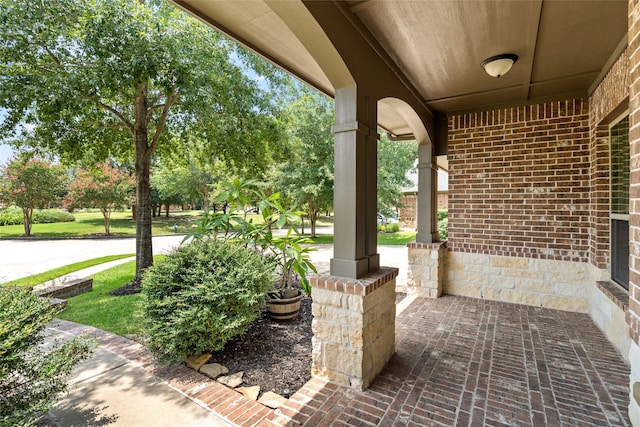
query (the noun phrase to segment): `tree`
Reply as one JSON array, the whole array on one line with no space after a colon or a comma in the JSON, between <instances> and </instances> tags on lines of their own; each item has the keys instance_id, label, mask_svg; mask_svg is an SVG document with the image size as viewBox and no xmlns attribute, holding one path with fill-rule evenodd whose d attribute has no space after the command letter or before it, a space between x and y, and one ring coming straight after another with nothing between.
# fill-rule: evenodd
<instances>
[{"instance_id":1,"label":"tree","mask_svg":"<svg viewBox=\"0 0 640 427\"><path fill-rule=\"evenodd\" d=\"M298 100L290 105L291 152L288 160L282 164L278 172L277 185L281 187L286 196L292 200L294 205L306 211L311 223L311 237L316 237L316 224L319 213L330 209L333 202L333 187L334 183L333 168L334 144L332 130L334 119L333 103L321 94L305 87L299 87Z\"/></svg>"},{"instance_id":2,"label":"tree","mask_svg":"<svg viewBox=\"0 0 640 427\"><path fill-rule=\"evenodd\" d=\"M70 183L68 193L65 197L65 204L74 207L99 208L104 218L105 233L110 236L110 218L112 210L125 206L131 201L134 187L134 179L128 174L106 163L98 163L93 167L86 169L77 169L75 179Z\"/></svg>"},{"instance_id":3,"label":"tree","mask_svg":"<svg viewBox=\"0 0 640 427\"><path fill-rule=\"evenodd\" d=\"M14 205L21 208L23 213L25 235L30 237L32 228L33 210L37 208L43 209L58 200L64 189L63 173L60 167L38 158L27 160L20 160L16 159L8 163L0 172L0 199L9 205Z\"/></svg>"},{"instance_id":4,"label":"tree","mask_svg":"<svg viewBox=\"0 0 640 427\"><path fill-rule=\"evenodd\" d=\"M202 203L202 209L207 210L210 204L210 196L213 186L220 181L225 169L223 162L191 157L187 159L176 159L172 158L168 161L162 161L152 170L151 181L152 187L157 190L159 200L163 202L176 202Z\"/></svg>"},{"instance_id":5,"label":"tree","mask_svg":"<svg viewBox=\"0 0 640 427\"><path fill-rule=\"evenodd\" d=\"M40 136L38 147L53 152L63 159L123 157L134 155L136 186L136 274L134 282L138 284L143 270L152 264L150 166L154 155L192 137L207 142L206 153L218 155L229 164L258 167L270 156L269 151L278 145L277 124L273 115L274 106L257 83L258 78L251 79L243 74L242 55L233 55L234 46L212 30L162 0L0 0L0 106L8 110L0 126L5 141L15 143L24 133ZM262 63L263 70L270 68Z\"/></svg>"},{"instance_id":6,"label":"tree","mask_svg":"<svg viewBox=\"0 0 640 427\"><path fill-rule=\"evenodd\" d=\"M418 148L415 141L391 141L383 133L378 144L378 172L377 176L378 194L378 212L386 216L391 216L397 212L397 207L400 207L402 196L402 189L411 184L407 176L408 171L412 168L417 158L417 152Z\"/></svg>"},{"instance_id":7,"label":"tree","mask_svg":"<svg viewBox=\"0 0 640 427\"><path fill-rule=\"evenodd\" d=\"M57 316L57 311L50 306L48 301L39 298L28 289L18 288L7 288L0 291L0 351L0 418L0 425L15 426L33 425L41 415L49 410L57 398L66 388L66 379L75 365L89 356L91 352L91 345L88 341L77 338L67 340L61 345L47 346L48 350L43 350L45 327Z\"/></svg>"}]
</instances>

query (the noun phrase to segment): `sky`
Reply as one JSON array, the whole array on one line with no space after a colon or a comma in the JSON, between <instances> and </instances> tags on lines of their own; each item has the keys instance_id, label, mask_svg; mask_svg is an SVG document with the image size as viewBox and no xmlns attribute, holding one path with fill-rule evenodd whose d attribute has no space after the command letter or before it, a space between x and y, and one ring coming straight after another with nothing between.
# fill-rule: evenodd
<instances>
[{"instance_id":1,"label":"sky","mask_svg":"<svg viewBox=\"0 0 640 427\"><path fill-rule=\"evenodd\" d=\"M5 144L0 144L0 164L5 164L9 158L13 157L13 151L11 147ZM4 118L5 112L6 110L0 108L0 119Z\"/></svg>"},{"instance_id":2,"label":"sky","mask_svg":"<svg viewBox=\"0 0 640 427\"><path fill-rule=\"evenodd\" d=\"M5 144L0 144L0 164L4 164L8 161L7 160L13 157L13 151L11 147Z\"/></svg>"}]
</instances>

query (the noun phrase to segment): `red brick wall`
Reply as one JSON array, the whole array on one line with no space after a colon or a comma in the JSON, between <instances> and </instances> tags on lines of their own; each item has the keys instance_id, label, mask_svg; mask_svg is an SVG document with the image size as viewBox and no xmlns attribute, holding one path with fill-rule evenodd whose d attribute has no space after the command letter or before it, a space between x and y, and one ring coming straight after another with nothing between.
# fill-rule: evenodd
<instances>
[{"instance_id":1,"label":"red brick wall","mask_svg":"<svg viewBox=\"0 0 640 427\"><path fill-rule=\"evenodd\" d=\"M416 228L417 193L406 193L401 200L403 206L399 208L399 221L402 228ZM443 209L448 210L448 192L442 191L437 192L437 209L439 210Z\"/></svg>"},{"instance_id":2,"label":"red brick wall","mask_svg":"<svg viewBox=\"0 0 640 427\"><path fill-rule=\"evenodd\" d=\"M448 192L438 192L437 195L437 209L441 209L448 210Z\"/></svg>"},{"instance_id":3,"label":"red brick wall","mask_svg":"<svg viewBox=\"0 0 640 427\"><path fill-rule=\"evenodd\" d=\"M590 197L589 220L590 225L589 234L590 256L591 262L599 268L604 269L608 267L610 256L609 242L610 238L610 223L609 219L610 203L610 155L609 126L610 122L618 117L628 106L628 62L627 51L625 50L592 95L590 99L590 127L591 131L590 168L591 172L590 181L591 193Z\"/></svg>"},{"instance_id":4,"label":"red brick wall","mask_svg":"<svg viewBox=\"0 0 640 427\"><path fill-rule=\"evenodd\" d=\"M590 158L589 109L587 100L578 99L529 106L454 116L449 119L449 248L454 251L586 262L589 258L589 206Z\"/></svg>"},{"instance_id":5,"label":"red brick wall","mask_svg":"<svg viewBox=\"0 0 640 427\"><path fill-rule=\"evenodd\" d=\"M629 56L629 99L630 121L630 166L631 172L630 195L630 275L629 294L630 294L628 315L629 331L631 337L638 345L640 334L640 1L632 0L629 3L629 29L628 36L629 44L628 48Z\"/></svg>"},{"instance_id":6,"label":"red brick wall","mask_svg":"<svg viewBox=\"0 0 640 427\"><path fill-rule=\"evenodd\" d=\"M416 193L409 193L404 195L401 201L402 207L399 208L399 220L401 227L408 228L416 228L416 213L417 197Z\"/></svg>"}]
</instances>

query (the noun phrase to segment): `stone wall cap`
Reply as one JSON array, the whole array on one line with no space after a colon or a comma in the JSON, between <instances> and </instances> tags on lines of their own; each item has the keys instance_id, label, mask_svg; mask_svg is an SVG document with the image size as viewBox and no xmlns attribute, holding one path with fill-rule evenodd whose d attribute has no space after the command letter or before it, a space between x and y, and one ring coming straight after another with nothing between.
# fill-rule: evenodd
<instances>
[{"instance_id":1,"label":"stone wall cap","mask_svg":"<svg viewBox=\"0 0 640 427\"><path fill-rule=\"evenodd\" d=\"M365 296L371 293L386 283L396 278L399 272L398 268L392 267L381 267L377 272L370 273L358 279L327 275L319 275L310 277L310 285L314 288L325 289L355 295Z\"/></svg>"},{"instance_id":2,"label":"stone wall cap","mask_svg":"<svg viewBox=\"0 0 640 427\"><path fill-rule=\"evenodd\" d=\"M416 242L411 242L407 243L407 247L409 248L422 249L434 249L447 248L447 241L441 241L439 242L428 243Z\"/></svg>"}]
</instances>

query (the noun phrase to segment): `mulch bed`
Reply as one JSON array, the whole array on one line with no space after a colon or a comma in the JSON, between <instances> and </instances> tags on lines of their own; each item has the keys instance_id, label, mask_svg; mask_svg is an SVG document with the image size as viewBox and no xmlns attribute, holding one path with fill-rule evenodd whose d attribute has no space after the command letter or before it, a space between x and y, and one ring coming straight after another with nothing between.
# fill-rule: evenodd
<instances>
[{"instance_id":1,"label":"mulch bed","mask_svg":"<svg viewBox=\"0 0 640 427\"><path fill-rule=\"evenodd\" d=\"M311 356L312 350L311 339L313 335L311 328L312 317L311 308L311 298L305 297L301 302L298 318L286 321L277 321L270 319L265 311L244 335L237 337L228 343L223 350L213 353L209 363L218 363L228 368L230 373L244 371L244 385L249 386L260 385L262 393L270 391L283 395L292 394L304 385L311 377Z\"/></svg>"},{"instance_id":2,"label":"mulch bed","mask_svg":"<svg viewBox=\"0 0 640 427\"><path fill-rule=\"evenodd\" d=\"M312 301L308 296L302 299L298 318L286 321L277 321L269 318L265 309L246 333L233 339L220 351L213 353L209 363L218 363L228 368L230 373L244 371L244 386L260 385L262 393L269 391L288 397L299 389L311 378L312 338L313 334L311 325L313 317L311 307ZM131 283L120 289L121 294L135 293L136 284ZM406 292L396 292L396 304L406 297Z\"/></svg>"}]
</instances>

